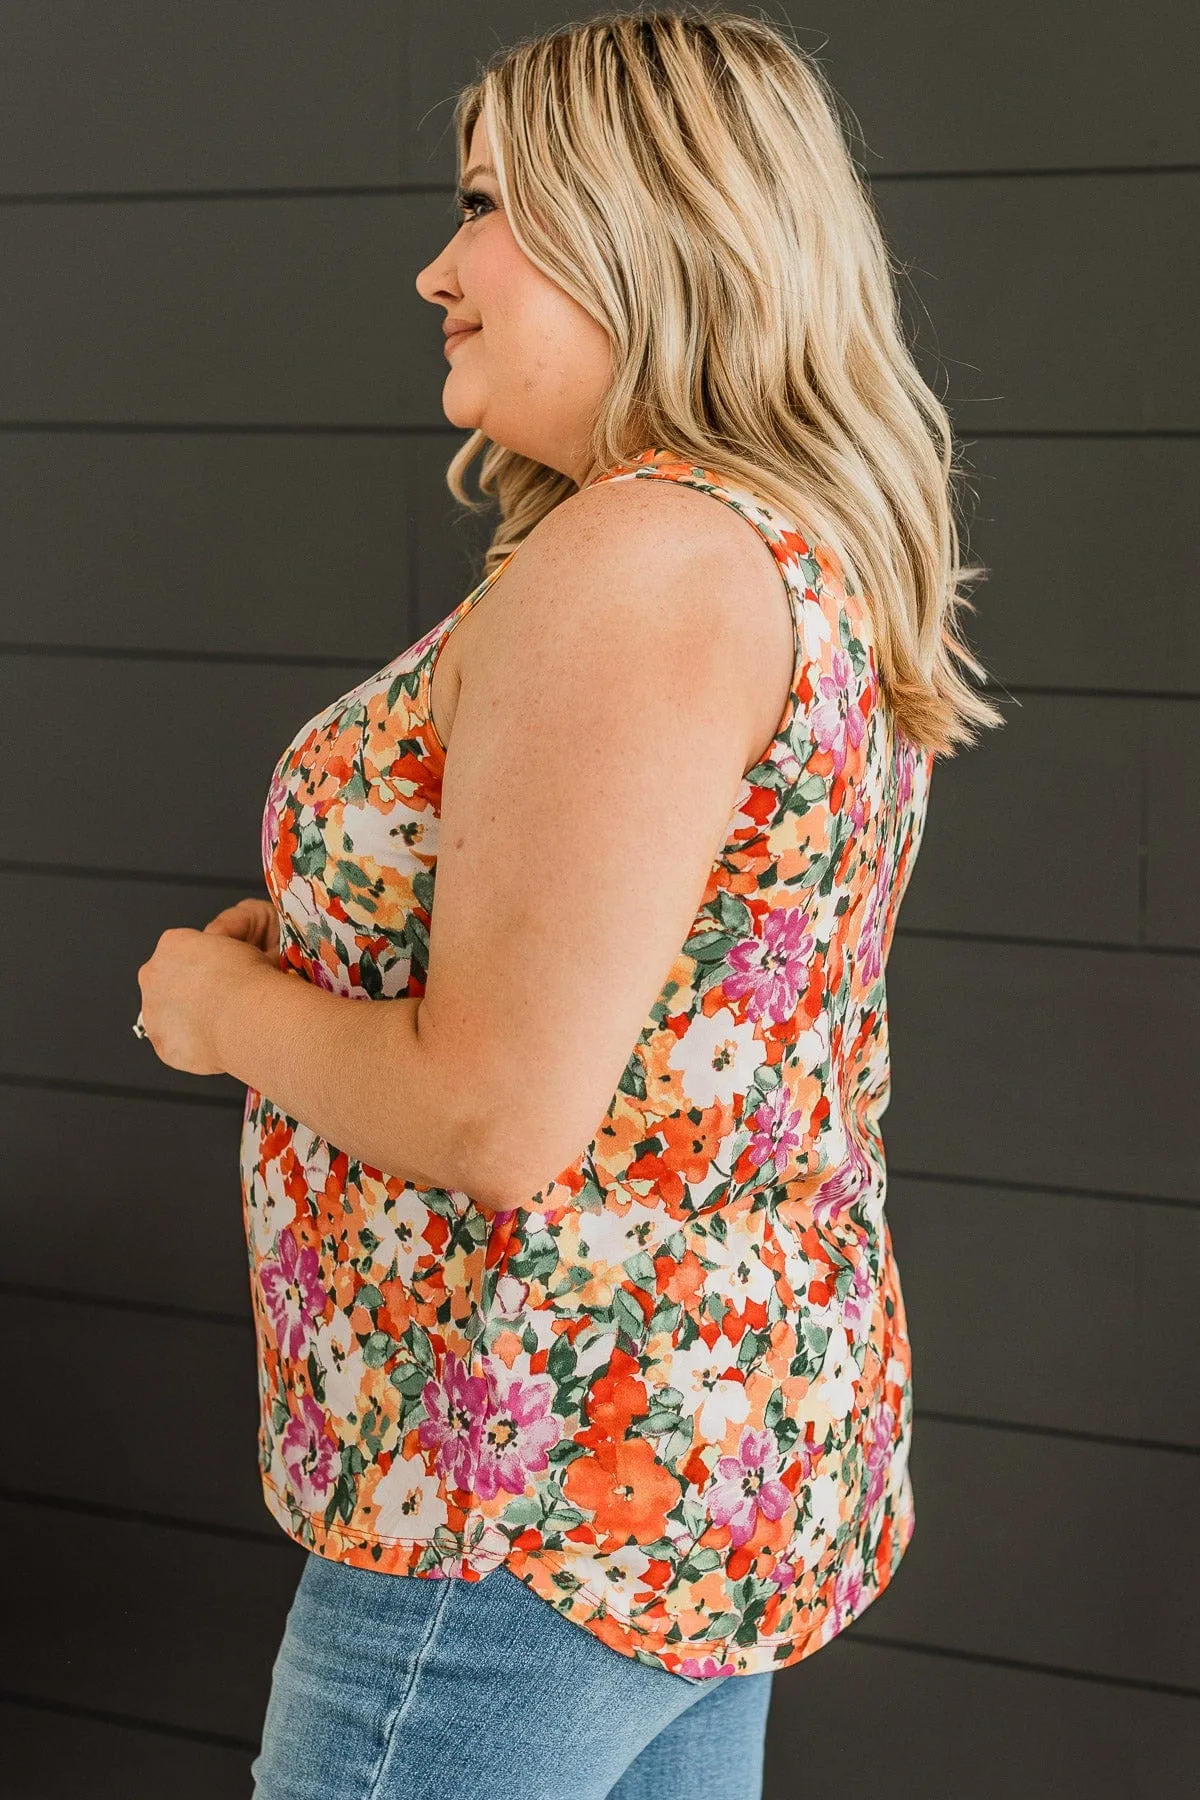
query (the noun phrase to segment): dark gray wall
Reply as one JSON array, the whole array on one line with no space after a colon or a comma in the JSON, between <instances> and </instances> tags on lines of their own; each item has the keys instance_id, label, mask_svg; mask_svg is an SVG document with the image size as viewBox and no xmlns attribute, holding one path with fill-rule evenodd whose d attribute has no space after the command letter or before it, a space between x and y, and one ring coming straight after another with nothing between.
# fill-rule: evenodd
<instances>
[{"instance_id":1,"label":"dark gray wall","mask_svg":"<svg viewBox=\"0 0 1200 1800\"><path fill-rule=\"evenodd\" d=\"M483 530L459 525L441 471L460 437L443 420L439 317L415 296L413 277L450 231L452 94L497 44L572 16L541 5L214 0L181 14L124 0L25 0L0 17L0 474L3 715L10 727L0 885L7 1025L0 1048L9 1409L1 1504L10 1600L0 1679L3 1796L244 1796L283 1618L303 1559L262 1508L255 1465L253 1343L235 1167L242 1087L167 1070L131 1033L140 964L160 933L260 889L258 825L270 768L299 721L425 629L473 586ZM926 374L949 403L979 495L969 549L994 570L968 626L1009 721L969 755L938 766L926 838L893 951L889 1206L915 1346L917 1535L898 1579L855 1628L776 1680L768 1795L937 1800L1183 1800L1199 1766L1200 1188L1194 1037L1200 1002L1200 612L1195 553L1200 414L1195 285L1200 189L1194 10L1178 5L827 3L789 12L855 111Z\"/></svg>"}]
</instances>

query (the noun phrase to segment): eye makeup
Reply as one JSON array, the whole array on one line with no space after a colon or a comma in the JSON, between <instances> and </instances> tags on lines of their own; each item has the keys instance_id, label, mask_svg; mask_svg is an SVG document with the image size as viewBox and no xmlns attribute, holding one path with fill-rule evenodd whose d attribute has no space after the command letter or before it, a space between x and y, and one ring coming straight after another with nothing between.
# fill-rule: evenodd
<instances>
[{"instance_id":1,"label":"eye makeup","mask_svg":"<svg viewBox=\"0 0 1200 1800\"><path fill-rule=\"evenodd\" d=\"M478 190L459 188L455 195L455 209L460 223L470 222L473 217L478 215L472 214L471 209L480 205L492 208L494 204L490 197Z\"/></svg>"}]
</instances>

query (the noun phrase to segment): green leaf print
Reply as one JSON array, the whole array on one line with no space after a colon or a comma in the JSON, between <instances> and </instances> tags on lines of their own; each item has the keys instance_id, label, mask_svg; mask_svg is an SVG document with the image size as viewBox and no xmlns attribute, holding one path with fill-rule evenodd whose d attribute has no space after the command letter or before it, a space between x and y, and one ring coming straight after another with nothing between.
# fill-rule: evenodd
<instances>
[{"instance_id":1,"label":"green leaf print","mask_svg":"<svg viewBox=\"0 0 1200 1800\"><path fill-rule=\"evenodd\" d=\"M412 1321L403 1334L402 1342L415 1360L424 1368L428 1375L432 1376L435 1370L435 1359L433 1349L427 1334L418 1322Z\"/></svg>"},{"instance_id":2,"label":"green leaf print","mask_svg":"<svg viewBox=\"0 0 1200 1800\"><path fill-rule=\"evenodd\" d=\"M429 1376L427 1371L419 1365L411 1362L404 1362L389 1373L388 1381L407 1399L415 1399L420 1395Z\"/></svg>"},{"instance_id":3,"label":"green leaf print","mask_svg":"<svg viewBox=\"0 0 1200 1800\"><path fill-rule=\"evenodd\" d=\"M559 1261L559 1251L556 1237L547 1231L532 1231L527 1237L519 1255L511 1259L508 1265L509 1272L520 1280L543 1280L557 1268Z\"/></svg>"},{"instance_id":4,"label":"green leaf print","mask_svg":"<svg viewBox=\"0 0 1200 1800\"><path fill-rule=\"evenodd\" d=\"M686 945L687 954L700 966L724 964L737 939L731 932L723 930L712 930L698 933L689 938Z\"/></svg>"},{"instance_id":5,"label":"green leaf print","mask_svg":"<svg viewBox=\"0 0 1200 1800\"><path fill-rule=\"evenodd\" d=\"M398 674L387 689L385 700L385 708L390 713L394 711L401 695L406 695L415 700L419 692L420 680L419 670L410 670ZM401 740L398 749L399 754L417 753L420 747L417 739Z\"/></svg>"},{"instance_id":6,"label":"green leaf print","mask_svg":"<svg viewBox=\"0 0 1200 1800\"><path fill-rule=\"evenodd\" d=\"M372 1369L382 1368L401 1346L399 1341L385 1331L376 1331L369 1334L362 1343L362 1353L365 1365Z\"/></svg>"},{"instance_id":7,"label":"green leaf print","mask_svg":"<svg viewBox=\"0 0 1200 1800\"><path fill-rule=\"evenodd\" d=\"M800 1426L796 1420L785 1417L780 1420L775 1428L775 1437L781 1456L790 1450L800 1435Z\"/></svg>"},{"instance_id":8,"label":"green leaf print","mask_svg":"<svg viewBox=\"0 0 1200 1800\"><path fill-rule=\"evenodd\" d=\"M572 1439L560 1439L557 1443L551 1446L547 1453L549 1462L557 1466L563 1466L588 1453L585 1446Z\"/></svg>"},{"instance_id":9,"label":"green leaf print","mask_svg":"<svg viewBox=\"0 0 1200 1800\"><path fill-rule=\"evenodd\" d=\"M644 1065L636 1053L629 1058L620 1078L617 1091L644 1104L647 1095ZM588 1210L603 1210L594 1206Z\"/></svg>"},{"instance_id":10,"label":"green leaf print","mask_svg":"<svg viewBox=\"0 0 1200 1800\"><path fill-rule=\"evenodd\" d=\"M619 1288L614 1291L612 1309L615 1322L634 1343L640 1344L645 1330L644 1315L640 1306L630 1293L625 1288Z\"/></svg>"},{"instance_id":11,"label":"green leaf print","mask_svg":"<svg viewBox=\"0 0 1200 1800\"><path fill-rule=\"evenodd\" d=\"M506 1524L524 1529L540 1522L542 1515L542 1500L536 1495L517 1495L505 1509Z\"/></svg>"},{"instance_id":12,"label":"green leaf print","mask_svg":"<svg viewBox=\"0 0 1200 1800\"><path fill-rule=\"evenodd\" d=\"M683 1315L682 1303L671 1301L665 1297L659 1303L649 1321L648 1331L652 1335L660 1333L673 1333L678 1326Z\"/></svg>"},{"instance_id":13,"label":"green leaf print","mask_svg":"<svg viewBox=\"0 0 1200 1800\"><path fill-rule=\"evenodd\" d=\"M753 916L742 897L721 889L709 909L716 917L719 923L733 940L741 940L754 936Z\"/></svg>"},{"instance_id":14,"label":"green leaf print","mask_svg":"<svg viewBox=\"0 0 1200 1800\"><path fill-rule=\"evenodd\" d=\"M322 873L326 862L326 848L320 824L313 821L307 821L299 828L297 850L293 853L292 864L294 872L306 877Z\"/></svg>"},{"instance_id":15,"label":"green leaf print","mask_svg":"<svg viewBox=\"0 0 1200 1800\"><path fill-rule=\"evenodd\" d=\"M682 1423L680 1413L675 1410L652 1406L650 1412L632 1422L630 1428L632 1432L645 1437L653 1437L679 1429ZM686 1421L690 1434L691 1420Z\"/></svg>"},{"instance_id":16,"label":"green leaf print","mask_svg":"<svg viewBox=\"0 0 1200 1800\"><path fill-rule=\"evenodd\" d=\"M635 1285L649 1292L653 1291L656 1280L656 1272L653 1260L645 1250L638 1252L621 1265Z\"/></svg>"},{"instance_id":17,"label":"green leaf print","mask_svg":"<svg viewBox=\"0 0 1200 1800\"><path fill-rule=\"evenodd\" d=\"M543 1525L546 1531L562 1532L570 1530L583 1523L586 1515L578 1509L570 1506L565 1500L562 1504L556 1504L548 1507L544 1516Z\"/></svg>"},{"instance_id":18,"label":"green leaf print","mask_svg":"<svg viewBox=\"0 0 1200 1800\"><path fill-rule=\"evenodd\" d=\"M824 777L815 773L804 776L792 786L783 804L784 813L792 813L798 816L802 816L826 799L826 781Z\"/></svg>"},{"instance_id":19,"label":"green leaf print","mask_svg":"<svg viewBox=\"0 0 1200 1800\"><path fill-rule=\"evenodd\" d=\"M698 1547L690 1552L681 1568L681 1573L685 1579L694 1579L721 1566L722 1560L721 1555L710 1547Z\"/></svg>"},{"instance_id":20,"label":"green leaf print","mask_svg":"<svg viewBox=\"0 0 1200 1800\"><path fill-rule=\"evenodd\" d=\"M654 1560L673 1560L676 1553L676 1546L670 1538L662 1537L639 1546L645 1555Z\"/></svg>"}]
</instances>

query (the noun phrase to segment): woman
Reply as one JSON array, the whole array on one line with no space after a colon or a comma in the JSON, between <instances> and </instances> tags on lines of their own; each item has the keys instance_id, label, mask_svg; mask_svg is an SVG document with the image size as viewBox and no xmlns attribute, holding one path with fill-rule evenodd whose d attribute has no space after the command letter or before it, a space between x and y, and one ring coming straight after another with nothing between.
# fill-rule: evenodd
<instances>
[{"instance_id":1,"label":"woman","mask_svg":"<svg viewBox=\"0 0 1200 1800\"><path fill-rule=\"evenodd\" d=\"M168 930L139 976L153 1047L172 1066L246 1081L241 1172L261 1379L259 1459L266 1506L309 1552L278 1656L255 1775L257 1800L757 1796L772 1672L811 1655L863 1612L894 1575L912 1532L910 1345L888 1227L880 1117L890 1095L883 968L923 828L933 759L1000 718L953 666L982 671L955 634L960 580L947 419L902 345L885 247L818 71L769 24L737 14L600 15L500 56L459 102L460 225L416 285L447 316L445 416L472 433L449 467L452 492L475 454L502 514L479 587L424 637L302 727L276 767L262 826L269 901L245 899L199 931Z\"/></svg>"}]
</instances>

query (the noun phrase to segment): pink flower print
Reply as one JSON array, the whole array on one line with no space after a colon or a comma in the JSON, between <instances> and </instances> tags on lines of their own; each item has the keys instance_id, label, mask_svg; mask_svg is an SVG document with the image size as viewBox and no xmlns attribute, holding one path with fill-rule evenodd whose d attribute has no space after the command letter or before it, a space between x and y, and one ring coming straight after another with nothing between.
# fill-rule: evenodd
<instances>
[{"instance_id":1,"label":"pink flower print","mask_svg":"<svg viewBox=\"0 0 1200 1800\"><path fill-rule=\"evenodd\" d=\"M683 1659L679 1669L682 1674L699 1679L715 1678L727 1674L736 1673L735 1665L731 1660L720 1664L714 1656L708 1655L702 1659L693 1657Z\"/></svg>"},{"instance_id":2,"label":"pink flower print","mask_svg":"<svg viewBox=\"0 0 1200 1800\"><path fill-rule=\"evenodd\" d=\"M269 872L279 836L279 823L286 791L276 769L271 778L261 824L261 854L264 872Z\"/></svg>"},{"instance_id":3,"label":"pink flower print","mask_svg":"<svg viewBox=\"0 0 1200 1800\"><path fill-rule=\"evenodd\" d=\"M548 1466L548 1448L562 1436L561 1424L549 1413L554 1388L549 1381L524 1380L519 1377L497 1376L488 1366L489 1412L482 1426L478 1466L475 1478L476 1491L482 1499L491 1500L501 1487L516 1495L524 1492L528 1470L544 1471Z\"/></svg>"},{"instance_id":4,"label":"pink flower print","mask_svg":"<svg viewBox=\"0 0 1200 1800\"><path fill-rule=\"evenodd\" d=\"M840 1214L848 1208L869 1183L870 1166L863 1151L855 1138L849 1137L849 1156L819 1187L813 1203L813 1217L819 1225L826 1226L834 1222Z\"/></svg>"},{"instance_id":5,"label":"pink flower print","mask_svg":"<svg viewBox=\"0 0 1200 1800\"><path fill-rule=\"evenodd\" d=\"M846 762L850 749L857 747L865 735L866 723L851 690L852 665L847 652L839 647L833 654L831 661L831 673L820 676L817 684L816 699L811 712L813 736L819 748L833 753L835 773L840 773Z\"/></svg>"},{"instance_id":6,"label":"pink flower print","mask_svg":"<svg viewBox=\"0 0 1200 1800\"><path fill-rule=\"evenodd\" d=\"M868 987L872 986L881 978L883 971L883 944L887 915L887 902L892 890L894 858L890 841L885 848L863 922L858 962L861 978Z\"/></svg>"},{"instance_id":7,"label":"pink flower print","mask_svg":"<svg viewBox=\"0 0 1200 1800\"><path fill-rule=\"evenodd\" d=\"M449 1354L445 1360L442 1381L432 1378L423 1386L422 1399L428 1417L419 1424L418 1437L423 1448L435 1448L437 1465L453 1486L465 1489L471 1488L479 1455L481 1430L488 1411L488 1385L485 1377L469 1375L466 1363Z\"/></svg>"},{"instance_id":8,"label":"pink flower print","mask_svg":"<svg viewBox=\"0 0 1200 1800\"><path fill-rule=\"evenodd\" d=\"M862 1343L868 1335L874 1296L865 1256L854 1266L852 1287L844 1299L842 1309L843 1319L855 1342Z\"/></svg>"},{"instance_id":9,"label":"pink flower print","mask_svg":"<svg viewBox=\"0 0 1200 1800\"><path fill-rule=\"evenodd\" d=\"M759 1168L773 1161L776 1178L781 1175L791 1156L801 1145L801 1113L794 1107L789 1091L781 1081L767 1099L757 1107L751 1118L753 1130L749 1148L750 1159Z\"/></svg>"},{"instance_id":10,"label":"pink flower print","mask_svg":"<svg viewBox=\"0 0 1200 1800\"><path fill-rule=\"evenodd\" d=\"M874 1416L871 1435L866 1452L869 1477L865 1503L867 1511L875 1505L883 1491L887 1467L890 1460L893 1434L896 1416L894 1410L889 1403L883 1402Z\"/></svg>"},{"instance_id":11,"label":"pink flower print","mask_svg":"<svg viewBox=\"0 0 1200 1800\"><path fill-rule=\"evenodd\" d=\"M731 948L728 959L732 972L724 978L724 991L730 998L748 997L747 1010L751 1016L777 1023L788 1021L795 1013L802 988L807 985L809 969L816 944L804 907L779 907L770 910L764 922L762 936L742 940Z\"/></svg>"},{"instance_id":12,"label":"pink flower print","mask_svg":"<svg viewBox=\"0 0 1200 1800\"><path fill-rule=\"evenodd\" d=\"M909 801L913 792L916 755L915 746L906 738L901 738L897 753L897 799L899 806L904 807Z\"/></svg>"},{"instance_id":13,"label":"pink flower print","mask_svg":"<svg viewBox=\"0 0 1200 1800\"><path fill-rule=\"evenodd\" d=\"M292 1415L280 1439L280 1451L301 1509L311 1511L324 1506L334 1486L338 1467L337 1449L325 1430L325 1413L308 1392L300 1396L300 1411Z\"/></svg>"},{"instance_id":14,"label":"pink flower print","mask_svg":"<svg viewBox=\"0 0 1200 1800\"><path fill-rule=\"evenodd\" d=\"M715 1471L720 1479L714 1483L707 1497L707 1510L714 1523L730 1526L732 1548L738 1548L752 1536L758 1513L773 1521L778 1520L792 1502L788 1489L778 1478L778 1447L771 1431L743 1431L738 1456L720 1458Z\"/></svg>"},{"instance_id":15,"label":"pink flower print","mask_svg":"<svg viewBox=\"0 0 1200 1800\"><path fill-rule=\"evenodd\" d=\"M863 1590L863 1569L860 1561L855 1557L843 1564L836 1575L834 1595L834 1611L836 1618L844 1624L855 1616L862 1600Z\"/></svg>"},{"instance_id":16,"label":"pink flower print","mask_svg":"<svg viewBox=\"0 0 1200 1800\"><path fill-rule=\"evenodd\" d=\"M287 1356L294 1359L300 1356L316 1321L323 1318L329 1297L319 1280L319 1260L316 1250L309 1245L301 1249L291 1231L281 1230L277 1242L275 1256L261 1264L260 1282L279 1348Z\"/></svg>"},{"instance_id":17,"label":"pink flower print","mask_svg":"<svg viewBox=\"0 0 1200 1800\"><path fill-rule=\"evenodd\" d=\"M327 967L319 954L314 951L305 956L304 963L307 976L312 985L330 992L342 992L334 975Z\"/></svg>"},{"instance_id":18,"label":"pink flower print","mask_svg":"<svg viewBox=\"0 0 1200 1800\"><path fill-rule=\"evenodd\" d=\"M786 1588L793 1584L798 1574L794 1562L785 1557L776 1560L767 1578L779 1588Z\"/></svg>"}]
</instances>

